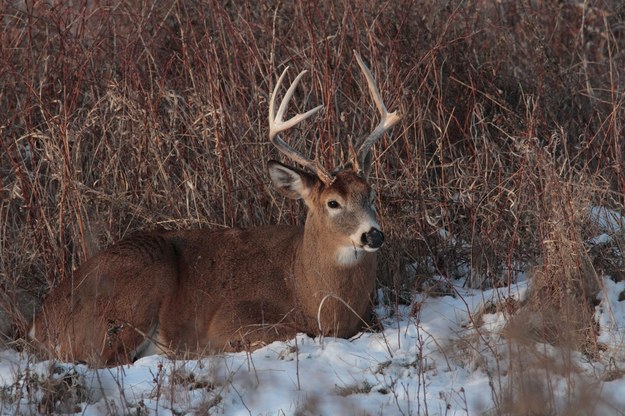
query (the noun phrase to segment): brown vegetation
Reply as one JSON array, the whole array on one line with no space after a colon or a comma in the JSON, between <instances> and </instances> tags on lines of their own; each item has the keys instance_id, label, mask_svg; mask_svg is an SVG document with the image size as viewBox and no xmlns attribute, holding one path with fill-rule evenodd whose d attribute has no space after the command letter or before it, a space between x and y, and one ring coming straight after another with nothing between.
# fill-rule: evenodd
<instances>
[{"instance_id":1,"label":"brown vegetation","mask_svg":"<svg viewBox=\"0 0 625 416\"><path fill-rule=\"evenodd\" d=\"M625 8L621 2L488 1L229 2L158 2L154 4L122 1L82 2L4 2L0 25L0 301L21 330L48 289L71 275L71 270L99 249L136 230L258 225L302 221L303 209L270 192L263 162L277 155L267 139L267 97L284 65L311 72L310 95L295 98L304 109L321 102L325 107L321 123L307 124L291 139L301 149L311 149L329 167L344 159L349 138L365 136L376 122L353 59L353 49L368 58L389 108L397 108L404 118L374 150L373 180L378 190L380 218L388 237L378 275L382 284L394 289L393 296L422 287L433 273L452 278L467 269L473 286L501 285L514 280L519 271L533 265L542 288L535 299L548 300L557 310L570 302L564 298L572 293L576 302L589 309L596 261L585 242L592 234L586 210L594 204L621 210L625 202L624 129ZM415 283L402 277L405 263L413 263L419 278ZM621 275L621 260L600 262L611 266L605 273ZM582 326L591 327L587 312Z\"/></svg>"}]
</instances>

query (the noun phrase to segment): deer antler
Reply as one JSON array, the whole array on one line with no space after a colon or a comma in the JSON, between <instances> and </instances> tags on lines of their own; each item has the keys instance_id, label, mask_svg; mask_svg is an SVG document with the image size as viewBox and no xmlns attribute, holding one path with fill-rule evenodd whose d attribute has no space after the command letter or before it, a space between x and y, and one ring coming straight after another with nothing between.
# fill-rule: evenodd
<instances>
[{"instance_id":1,"label":"deer antler","mask_svg":"<svg viewBox=\"0 0 625 416\"><path fill-rule=\"evenodd\" d=\"M282 154L294 162L312 171L324 184L329 185L333 182L333 177L318 161L314 161L304 156L293 148L278 136L278 134L290 128L313 115L324 106L320 105L302 114L297 114L290 119L285 121L283 120L284 114L288 108L288 104L301 78L308 71L302 71L295 79L287 91L281 102L277 112L274 111L275 105L275 99L278 91L287 72L288 66L280 76L270 98L269 113L269 125L270 129L269 136L270 140Z\"/></svg>"},{"instance_id":2,"label":"deer antler","mask_svg":"<svg viewBox=\"0 0 625 416\"><path fill-rule=\"evenodd\" d=\"M361 142L357 148L357 154L353 161L354 169L358 172L364 173L366 175L369 170L370 160L369 155L371 147L381 138L384 133L395 125L401 118L396 111L389 113L386 108L372 75L370 71L364 63L358 53L354 50L355 57L366 79L370 93L381 115L381 120L374 130Z\"/></svg>"}]
</instances>

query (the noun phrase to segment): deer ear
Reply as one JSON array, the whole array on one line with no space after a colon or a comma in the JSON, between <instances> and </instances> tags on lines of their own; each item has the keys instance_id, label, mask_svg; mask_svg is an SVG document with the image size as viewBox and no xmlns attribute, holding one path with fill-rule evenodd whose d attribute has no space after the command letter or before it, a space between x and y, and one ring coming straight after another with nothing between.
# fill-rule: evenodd
<instances>
[{"instance_id":1,"label":"deer ear","mask_svg":"<svg viewBox=\"0 0 625 416\"><path fill-rule=\"evenodd\" d=\"M314 176L301 170L284 165L281 163L273 160L268 162L268 167L269 175L275 187L285 196L292 199L306 199L308 196L316 180Z\"/></svg>"}]
</instances>

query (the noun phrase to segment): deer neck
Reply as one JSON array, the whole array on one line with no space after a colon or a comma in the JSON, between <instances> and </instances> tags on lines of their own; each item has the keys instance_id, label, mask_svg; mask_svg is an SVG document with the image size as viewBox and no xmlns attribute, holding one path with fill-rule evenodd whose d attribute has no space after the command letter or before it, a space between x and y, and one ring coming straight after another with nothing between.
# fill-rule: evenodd
<instances>
[{"instance_id":1,"label":"deer neck","mask_svg":"<svg viewBox=\"0 0 625 416\"><path fill-rule=\"evenodd\" d=\"M365 312L360 310L368 304L370 295L374 288L377 257L375 252L356 251L348 252L348 248L340 247L332 240L332 236L327 236L318 229L313 222L307 221L304 231L303 238L296 256L294 267L295 277L295 292L300 306L305 314L316 318L320 303L324 302L324 298L339 298L350 304L359 313ZM325 311L332 312L328 307L336 301L326 302Z\"/></svg>"},{"instance_id":2,"label":"deer neck","mask_svg":"<svg viewBox=\"0 0 625 416\"><path fill-rule=\"evenodd\" d=\"M309 219L305 225L302 243L300 249L299 258L303 266L307 266L305 269L307 279L312 281L323 280L323 275L328 275L336 281L336 276L355 271L359 271L368 266L371 259L376 257L376 253L367 252L363 250L358 250L352 246L342 246L335 241L335 237L325 232L313 221Z\"/></svg>"}]
</instances>

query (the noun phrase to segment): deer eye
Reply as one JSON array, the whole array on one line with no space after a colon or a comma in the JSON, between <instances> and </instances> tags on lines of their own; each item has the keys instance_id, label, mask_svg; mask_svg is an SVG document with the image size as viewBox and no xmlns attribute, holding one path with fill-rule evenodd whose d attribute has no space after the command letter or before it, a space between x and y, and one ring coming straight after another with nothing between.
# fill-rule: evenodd
<instances>
[{"instance_id":1,"label":"deer eye","mask_svg":"<svg viewBox=\"0 0 625 416\"><path fill-rule=\"evenodd\" d=\"M335 200L330 200L327 202L327 206L331 209L336 209L340 207L340 204Z\"/></svg>"}]
</instances>

